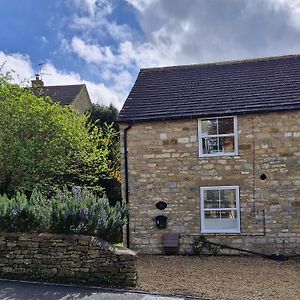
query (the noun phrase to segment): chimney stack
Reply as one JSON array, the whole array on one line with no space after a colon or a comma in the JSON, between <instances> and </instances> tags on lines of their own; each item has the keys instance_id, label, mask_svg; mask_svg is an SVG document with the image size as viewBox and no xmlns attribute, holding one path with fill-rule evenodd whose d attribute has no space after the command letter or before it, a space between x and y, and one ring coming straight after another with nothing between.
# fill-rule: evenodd
<instances>
[{"instance_id":1,"label":"chimney stack","mask_svg":"<svg viewBox=\"0 0 300 300\"><path fill-rule=\"evenodd\" d=\"M44 86L44 82L43 82L41 78L40 80L40 75L38 74L34 75L36 76L35 80L31 80L32 86L33 87L42 87Z\"/></svg>"}]
</instances>

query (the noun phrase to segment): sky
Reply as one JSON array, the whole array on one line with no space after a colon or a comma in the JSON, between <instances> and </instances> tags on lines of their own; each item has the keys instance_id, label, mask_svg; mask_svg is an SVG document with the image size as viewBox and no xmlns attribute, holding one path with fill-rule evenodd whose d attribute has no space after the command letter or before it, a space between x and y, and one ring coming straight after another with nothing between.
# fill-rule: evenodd
<instances>
[{"instance_id":1,"label":"sky","mask_svg":"<svg viewBox=\"0 0 300 300\"><path fill-rule=\"evenodd\" d=\"M20 0L0 0L0 62L2 73L13 70L14 82L26 85L34 78L34 74L41 72L45 85L56 85L86 83L92 102L106 105L113 104L120 109L135 81L140 68L202 63L291 54L300 54L300 0Z\"/></svg>"}]
</instances>

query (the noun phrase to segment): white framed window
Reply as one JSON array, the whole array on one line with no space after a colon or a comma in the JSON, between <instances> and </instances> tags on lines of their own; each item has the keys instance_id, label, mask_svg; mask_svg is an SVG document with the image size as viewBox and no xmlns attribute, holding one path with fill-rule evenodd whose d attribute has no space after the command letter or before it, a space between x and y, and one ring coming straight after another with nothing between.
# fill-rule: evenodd
<instances>
[{"instance_id":1,"label":"white framed window","mask_svg":"<svg viewBox=\"0 0 300 300\"><path fill-rule=\"evenodd\" d=\"M200 119L198 121L199 150L199 157L216 156L230 156L238 154L238 141L237 116L227 116L225 117L220 117Z\"/></svg>"},{"instance_id":2,"label":"white framed window","mask_svg":"<svg viewBox=\"0 0 300 300\"><path fill-rule=\"evenodd\" d=\"M200 187L200 199L201 233L240 233L240 218L239 195L239 186L212 186L208 187Z\"/></svg>"}]
</instances>

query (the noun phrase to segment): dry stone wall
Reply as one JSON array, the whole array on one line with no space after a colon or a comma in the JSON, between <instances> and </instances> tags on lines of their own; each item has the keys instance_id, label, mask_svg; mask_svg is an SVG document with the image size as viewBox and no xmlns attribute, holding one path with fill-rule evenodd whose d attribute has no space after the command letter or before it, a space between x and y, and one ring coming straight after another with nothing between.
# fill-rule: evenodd
<instances>
[{"instance_id":1,"label":"dry stone wall","mask_svg":"<svg viewBox=\"0 0 300 300\"><path fill-rule=\"evenodd\" d=\"M199 157L198 144L198 119L135 123L128 132L128 160L130 215L130 233L131 247L143 253L163 253L162 236L168 232L180 232L180 253L191 253L194 238L200 234L200 186L218 186L237 185L240 189L241 234L206 234L207 239L236 247L268 253L295 253L300 247L300 223L299 219L300 201L300 111L237 116L239 153L235 156L219 157ZM161 214L168 216L168 225L166 229L159 229L155 226L154 217ZM169 205L162 213L155 206L158 201L164 201ZM266 181L259 178L263 173L267 176ZM120 140L123 144L123 135ZM121 124L124 129L126 124Z\"/></svg>"},{"instance_id":2,"label":"dry stone wall","mask_svg":"<svg viewBox=\"0 0 300 300\"><path fill-rule=\"evenodd\" d=\"M136 257L134 252L128 249L117 249L110 244L96 237L75 235L66 235L27 233L8 233L0 232L0 276L8 278L35 279L58 282L81 283L86 283L99 285L126 286L134 286L136 283Z\"/></svg>"}]
</instances>

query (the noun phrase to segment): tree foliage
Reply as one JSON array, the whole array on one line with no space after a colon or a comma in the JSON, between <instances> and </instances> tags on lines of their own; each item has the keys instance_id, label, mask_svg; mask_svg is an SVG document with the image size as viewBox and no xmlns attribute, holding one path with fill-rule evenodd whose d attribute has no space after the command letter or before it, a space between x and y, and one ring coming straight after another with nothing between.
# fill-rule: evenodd
<instances>
[{"instance_id":1,"label":"tree foliage","mask_svg":"<svg viewBox=\"0 0 300 300\"><path fill-rule=\"evenodd\" d=\"M116 122L117 117L119 112L117 108L112 104L108 106L96 104L93 104L91 108L89 109L90 119L93 123L97 123L99 126L103 127L105 123L108 124L113 124L113 126L117 131L119 130L119 126Z\"/></svg>"},{"instance_id":2,"label":"tree foliage","mask_svg":"<svg viewBox=\"0 0 300 300\"><path fill-rule=\"evenodd\" d=\"M111 178L100 178L101 187L103 186L111 204L114 204L121 201L121 172L120 143L119 126L116 120L119 112L117 108L111 104L109 106L94 104L89 111L89 120L98 127L99 131L105 129L107 126L114 130L112 135L111 135L109 147L109 155L108 153L110 163L109 168L111 171Z\"/></svg>"},{"instance_id":3,"label":"tree foliage","mask_svg":"<svg viewBox=\"0 0 300 300\"><path fill-rule=\"evenodd\" d=\"M52 191L61 186L83 185L97 188L101 179L110 177L112 172L109 151L114 132L112 128L108 126L98 127L91 124L87 116L83 116L68 107L62 107L47 97L36 97L30 89L25 89L15 84L11 84L7 76L0 75L0 193L14 194L18 191L29 193L36 187L41 190Z\"/></svg>"}]
</instances>

